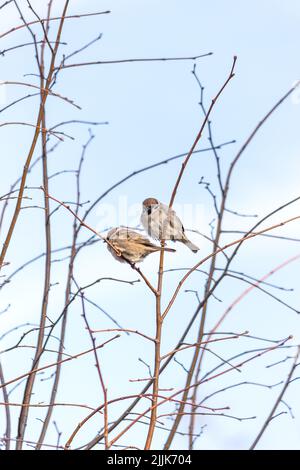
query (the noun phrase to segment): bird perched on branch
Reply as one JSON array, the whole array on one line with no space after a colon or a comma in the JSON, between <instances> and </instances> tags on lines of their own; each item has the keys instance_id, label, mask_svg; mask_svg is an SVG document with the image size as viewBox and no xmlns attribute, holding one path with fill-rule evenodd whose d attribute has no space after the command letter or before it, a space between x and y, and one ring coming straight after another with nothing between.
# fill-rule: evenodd
<instances>
[{"instance_id":1,"label":"bird perched on branch","mask_svg":"<svg viewBox=\"0 0 300 470\"><path fill-rule=\"evenodd\" d=\"M107 243L107 247L116 260L123 262L127 261L133 264L143 261L144 258L151 253L163 250L162 247L156 246L146 237L132 230L125 227L117 227L110 230L107 235L106 240L110 243ZM170 252L175 252L176 250L168 248L164 248L165 251Z\"/></svg>"},{"instance_id":2,"label":"bird perched on branch","mask_svg":"<svg viewBox=\"0 0 300 470\"><path fill-rule=\"evenodd\" d=\"M195 253L200 249L188 239L185 233L183 225L173 209L153 198L148 198L143 201L143 209L141 217L141 222L147 233L154 239L179 241L186 245L189 249Z\"/></svg>"}]
</instances>

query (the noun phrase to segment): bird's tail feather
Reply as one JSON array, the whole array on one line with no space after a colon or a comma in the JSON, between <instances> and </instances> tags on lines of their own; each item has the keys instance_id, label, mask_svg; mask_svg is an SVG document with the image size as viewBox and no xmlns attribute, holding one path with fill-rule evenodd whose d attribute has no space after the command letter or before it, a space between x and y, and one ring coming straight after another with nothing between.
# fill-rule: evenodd
<instances>
[{"instance_id":1,"label":"bird's tail feather","mask_svg":"<svg viewBox=\"0 0 300 470\"><path fill-rule=\"evenodd\" d=\"M192 252L196 253L200 250L199 249L194 243L192 243L189 239L186 238L182 239L182 241Z\"/></svg>"},{"instance_id":2,"label":"bird's tail feather","mask_svg":"<svg viewBox=\"0 0 300 470\"><path fill-rule=\"evenodd\" d=\"M162 251L162 247L156 246L152 246L151 248L150 246L150 251L153 252ZM172 248L170 248L164 247L164 251L169 252L176 252L176 250Z\"/></svg>"},{"instance_id":3,"label":"bird's tail feather","mask_svg":"<svg viewBox=\"0 0 300 470\"><path fill-rule=\"evenodd\" d=\"M176 252L176 250L174 249L165 247L164 250L164 251L171 252ZM162 248L159 249L162 250Z\"/></svg>"}]
</instances>

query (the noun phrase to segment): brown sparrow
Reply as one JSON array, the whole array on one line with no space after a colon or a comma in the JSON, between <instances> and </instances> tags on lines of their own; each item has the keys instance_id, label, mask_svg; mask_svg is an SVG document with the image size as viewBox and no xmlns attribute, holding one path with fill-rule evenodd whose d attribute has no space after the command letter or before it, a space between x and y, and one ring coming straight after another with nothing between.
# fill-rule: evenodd
<instances>
[{"instance_id":1,"label":"brown sparrow","mask_svg":"<svg viewBox=\"0 0 300 470\"><path fill-rule=\"evenodd\" d=\"M149 239L142 235L132 230L125 227L117 227L110 230L107 235L106 239L110 244L107 243L107 247L116 260L123 262L127 261L133 264L143 261L144 258L151 253L163 250L162 248L151 243ZM164 248L165 251L171 252L175 252L176 250L168 248ZM112 248L116 248L116 251Z\"/></svg>"},{"instance_id":2,"label":"brown sparrow","mask_svg":"<svg viewBox=\"0 0 300 470\"><path fill-rule=\"evenodd\" d=\"M185 234L184 228L180 220L173 209L153 198L148 198L143 201L143 209L141 217L141 222L148 235L155 239L179 241L186 245L189 249L195 253L200 249L189 240Z\"/></svg>"}]
</instances>

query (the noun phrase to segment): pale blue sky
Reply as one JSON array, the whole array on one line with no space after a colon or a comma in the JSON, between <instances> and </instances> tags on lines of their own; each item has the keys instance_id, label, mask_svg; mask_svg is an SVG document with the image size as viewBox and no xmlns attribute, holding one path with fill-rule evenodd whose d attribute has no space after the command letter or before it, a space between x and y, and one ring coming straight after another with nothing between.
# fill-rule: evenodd
<instances>
[{"instance_id":1,"label":"pale blue sky","mask_svg":"<svg viewBox=\"0 0 300 470\"><path fill-rule=\"evenodd\" d=\"M230 71L233 55L238 55L236 75L225 91L211 115L215 145L236 139L236 144L226 146L220 152L222 167L226 168L252 129L277 100L300 78L299 61L299 31L300 9L297 0L210 1L188 0L116 0L112 1L72 0L69 13L111 10L112 14L66 21L62 40L68 43L59 52L69 54L103 32L101 40L68 62L133 58L191 56L212 52L214 55L197 60L197 72L205 90L206 107ZM188 150L194 139L202 119L199 105L199 89L192 74L193 61L91 66L61 71L56 88L57 92L74 100L82 107L82 111L49 96L47 112L48 127L69 119L108 121L109 125L93 127L95 138L88 150L82 176L82 200L93 200L118 180L135 170ZM270 119L244 154L233 178L227 208L261 217L299 194L300 95L295 92ZM199 425L207 424L196 448L249 448L279 391L244 385L211 399L212 406L231 405L230 414L241 417L259 416L256 420L239 422L221 417L199 417ZM299 342L299 316L260 292L252 292L231 312L221 331L247 331L259 337L278 339L293 334ZM154 334L154 300L141 283L135 286L104 284L91 288L87 295L126 327ZM153 365L153 348L142 340L123 335L119 342L108 346L100 356L110 395L137 393L141 387L127 379L147 376L147 369L138 361L138 357ZM0 317L0 332L24 322L37 323L40 313L43 261L37 261L0 292L0 312L10 302L11 309ZM193 156L185 173L176 198L179 209L183 204L200 205L202 226L195 226L192 219L184 220L186 227L210 234L209 223L214 216L210 198L198 183L202 175L216 189L215 166L210 153L201 153ZM102 202L116 208L125 197L131 207L151 195L167 202L180 167L181 159L137 176L110 193ZM300 250L298 243L263 238L246 244L233 268L259 278ZM20 175L32 136L31 128L9 126L0 128L1 150L0 195L6 193L11 183ZM23 210L7 258L11 263L8 273L44 250L42 211L36 209ZM69 401L94 405L99 403L97 378L89 357L63 366L63 386L56 401ZM75 270L76 279L82 286L103 275L136 280L136 273L114 261L101 243L80 253ZM293 409L295 420L287 413L274 420L260 443L260 448L300 448L298 384L297 380L287 393L286 400ZM246 381L273 384L285 378L291 361L266 370L265 365L286 357L282 351L252 363L240 373L233 372L217 382L208 383L199 398L225 385ZM88 139L88 127L77 124L63 128L76 140L66 139L49 160L49 173L77 168L82 144ZM0 57L1 79L39 83L35 77L23 75L36 72L32 47L25 47ZM196 305L194 295L182 291L165 325L163 351L173 348L182 332ZM223 302L211 298L207 331L230 304L248 285L228 278L216 293ZM285 287L296 288L294 292L270 291L299 309L299 260L273 276L271 281ZM66 348L72 354L90 347L88 336L84 331L79 302L71 308ZM51 282L60 284L53 287L49 311L52 319L62 310L67 263L55 263ZM6 377L10 378L29 369L31 353L24 349L2 356ZM0 121L35 121L37 100L31 98L0 114ZM72 226L72 218L61 210L53 218L53 248L68 245ZM57 408L53 415L64 434L63 443L87 410ZM70 173L51 179L51 193L62 200L74 200L75 188L74 175ZM265 347L263 342L238 340L215 346L214 351L227 358L245 350ZM192 267L196 258L185 249L177 246L176 258L167 257L167 268ZM0 28L3 33L20 21L13 6L0 10ZM175 363L162 380L163 385L180 386L185 378L182 369ZM22 30L0 40L0 51L31 39L27 32ZM237 218L228 214L224 229L246 230L254 224L254 219ZM142 424L136 426L121 443L143 445L145 428ZM112 328L112 323L91 306L89 317L95 328ZM186 289L197 289L202 295L204 279L203 274L195 273L186 284ZM166 274L166 302L180 279L180 273ZM76 446L85 443L100 427L96 419L79 437ZM93 211L88 220L96 228L105 229L100 206ZM275 223L300 213L298 203L269 221ZM7 103L29 91L20 87L6 86ZM153 280L158 258L155 254L142 265L145 271ZM275 233L293 237L299 236L299 223L295 222ZM39 431L38 412L33 409L29 423L31 439ZM35 168L28 181L29 186L41 186L41 168ZM34 400L47 402L49 381L39 383L40 395ZM190 235L200 245L203 256L209 252L210 245L198 235ZM20 338L18 331L2 341L1 350ZM157 430L153 447L160 447L164 441L165 431ZM186 448L186 438L178 436L174 442L174 448ZM41 194L35 190L28 193L37 205L41 200ZM42 17L47 2L33 1ZM52 443L56 435L52 425L45 442ZM214 367L217 359L207 355L207 369ZM182 353L180 360L188 366L191 353ZM209 147L206 131L198 148ZM21 400L20 388L11 396L16 402ZM236 234L225 235L223 242L234 240ZM55 13L59 11L60 1L56 1ZM90 235L82 230L82 240ZM112 410L123 410L123 403ZM46 360L56 360L50 353ZM25 0L20 5L27 11ZM277 411L289 411L283 406Z\"/></svg>"}]
</instances>

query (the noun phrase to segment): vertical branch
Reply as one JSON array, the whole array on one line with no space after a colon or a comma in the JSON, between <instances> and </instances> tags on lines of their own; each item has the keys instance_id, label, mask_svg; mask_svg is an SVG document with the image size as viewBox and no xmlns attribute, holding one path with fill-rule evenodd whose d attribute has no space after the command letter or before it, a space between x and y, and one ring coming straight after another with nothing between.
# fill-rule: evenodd
<instances>
[{"instance_id":1,"label":"vertical branch","mask_svg":"<svg viewBox=\"0 0 300 470\"><path fill-rule=\"evenodd\" d=\"M164 250L165 242L161 241L162 250L160 252L159 268L157 290L155 295L156 297L156 326L155 349L155 361L154 368L152 406L149 426L145 446L145 450L149 450L151 446L152 441L156 424L157 414L157 404L159 389L160 363L161 365L161 345L162 327L163 321L161 309L162 286L163 284L164 260Z\"/></svg>"},{"instance_id":2,"label":"vertical branch","mask_svg":"<svg viewBox=\"0 0 300 470\"><path fill-rule=\"evenodd\" d=\"M218 99L228 84L234 76L234 71L237 58L238 57L234 56L233 63L228 77L220 89L217 94L212 100L209 108L206 114L199 131L190 150L182 164L181 169L178 176L173 189L169 205L169 207L172 207L176 196L177 190L181 181L183 174L188 163L196 147L202 136L203 131L209 119L209 117Z\"/></svg>"},{"instance_id":3,"label":"vertical branch","mask_svg":"<svg viewBox=\"0 0 300 470\"><path fill-rule=\"evenodd\" d=\"M5 437L5 448L6 450L10 450L11 430L11 420L10 409L9 398L6 386L5 385L5 381L4 374L1 362L0 363L0 383L2 387L3 399L4 399L5 407L6 424Z\"/></svg>"},{"instance_id":4,"label":"vertical branch","mask_svg":"<svg viewBox=\"0 0 300 470\"><path fill-rule=\"evenodd\" d=\"M296 368L298 364L297 363L300 353L300 346L298 346L296 355L295 356L292 367L291 368L286 381L268 417L262 427L258 435L254 441L250 448L250 450L254 450L265 431L273 417L277 408L281 401L291 381L291 379Z\"/></svg>"},{"instance_id":5,"label":"vertical branch","mask_svg":"<svg viewBox=\"0 0 300 470\"><path fill-rule=\"evenodd\" d=\"M37 126L32 143L24 168L21 181L17 204L15 210L5 242L0 257L0 268L5 256L16 224L21 208L21 204L26 182L28 171L40 132L40 125L43 129L43 122L45 119L45 105L48 93L47 92L51 83L55 65L55 60L58 49L63 26L69 0L66 0L60 22L52 55L47 78L45 85L41 91L41 99L37 121ZM43 350L43 342L50 282L51 245L49 218L45 220L47 251L47 256L45 268L44 299L41 316L41 321L35 355L32 366L32 372L28 377L25 387L23 398L23 405L29 405L36 374L34 371L37 367ZM26 428L29 410L29 406L23 406L20 413L18 425L18 431L16 449L21 450L24 436ZM43 178L48 186L47 163L47 158L45 153L46 137L42 131L43 159ZM44 84L42 69L40 69L40 78ZM49 215L49 205L45 200L45 209L48 208L48 217ZM42 49L42 56L44 53Z\"/></svg>"}]
</instances>

